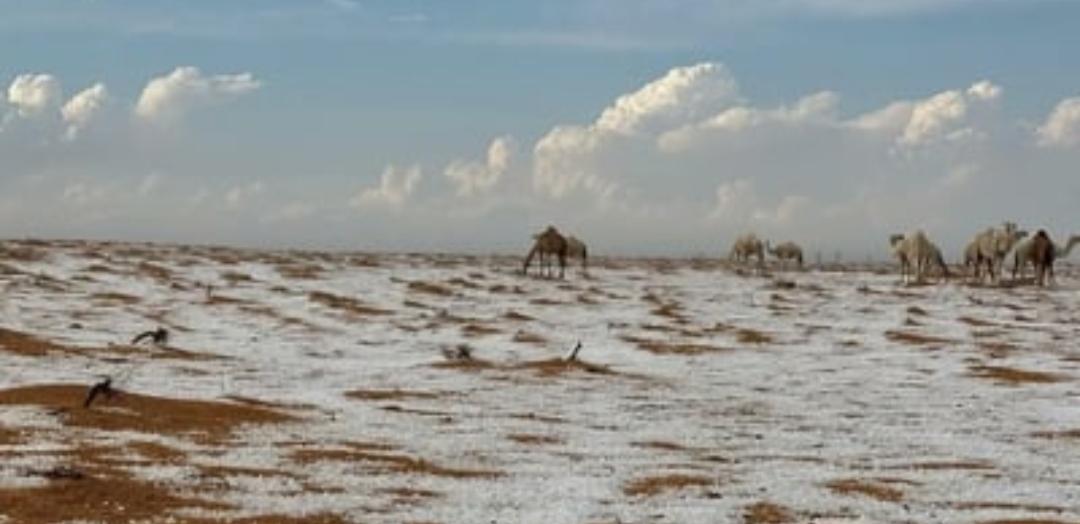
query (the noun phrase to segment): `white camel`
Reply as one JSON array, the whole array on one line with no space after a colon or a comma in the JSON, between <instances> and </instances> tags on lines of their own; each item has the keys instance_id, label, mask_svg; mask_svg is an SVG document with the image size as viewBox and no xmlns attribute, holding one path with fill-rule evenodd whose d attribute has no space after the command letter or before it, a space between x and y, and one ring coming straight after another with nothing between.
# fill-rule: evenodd
<instances>
[{"instance_id":1,"label":"white camel","mask_svg":"<svg viewBox=\"0 0 1080 524\"><path fill-rule=\"evenodd\" d=\"M779 260L782 267L786 266L788 260L794 261L798 268L802 268L803 264L803 250L799 245L791 241L785 241L773 247L767 241L765 245L765 251L777 258Z\"/></svg>"},{"instance_id":2,"label":"white camel","mask_svg":"<svg viewBox=\"0 0 1080 524\"><path fill-rule=\"evenodd\" d=\"M1014 263L1012 274L1013 279L1023 278L1026 265L1032 261L1034 255L1033 251L1035 235L1026 238L1017 244L1013 253ZM1064 247L1056 243L1053 244L1053 258L1056 259L1066 258L1075 246L1080 243L1080 235L1074 234L1069 237Z\"/></svg>"},{"instance_id":3,"label":"white camel","mask_svg":"<svg viewBox=\"0 0 1080 524\"><path fill-rule=\"evenodd\" d=\"M749 233L738 237L735 241L729 254L729 259L739 262L748 262L752 256L758 258L758 267L764 266L764 246L761 240L753 233Z\"/></svg>"},{"instance_id":4,"label":"white camel","mask_svg":"<svg viewBox=\"0 0 1080 524\"><path fill-rule=\"evenodd\" d=\"M912 282L912 278L917 282L922 282L932 266L937 266L946 280L949 276L948 267L944 260L940 248L930 240L922 230L917 230L904 234L894 234L888 238L894 254L901 264L901 281L907 283Z\"/></svg>"},{"instance_id":5,"label":"white camel","mask_svg":"<svg viewBox=\"0 0 1080 524\"><path fill-rule=\"evenodd\" d=\"M1018 229L1014 222L1005 222L1001 228L989 228L977 234L968 247L973 250L975 271L975 277L981 279L979 269L981 265L985 263L992 283L999 283L1006 255L1027 233ZM966 252L965 263L969 262Z\"/></svg>"}]
</instances>

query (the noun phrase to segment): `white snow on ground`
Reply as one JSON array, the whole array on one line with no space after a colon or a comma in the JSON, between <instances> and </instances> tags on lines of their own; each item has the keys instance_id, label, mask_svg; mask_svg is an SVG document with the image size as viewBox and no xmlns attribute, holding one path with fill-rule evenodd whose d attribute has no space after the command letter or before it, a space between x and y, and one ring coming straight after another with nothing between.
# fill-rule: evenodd
<instances>
[{"instance_id":1,"label":"white snow on ground","mask_svg":"<svg viewBox=\"0 0 1080 524\"><path fill-rule=\"evenodd\" d=\"M137 475L188 490L200 465L281 470L287 474L230 476L213 495L242 509L227 515L338 513L358 522L532 523L655 522L690 524L741 521L748 506L763 502L786 508L806 522L983 522L1014 517L1080 521L1080 348L1080 279L1063 266L1053 288L972 286L962 282L901 287L895 273L863 268L747 274L706 260L595 260L586 275L574 266L563 281L522 276L515 257L495 257L268 252L153 245L9 242L0 263L0 327L79 348L125 345L142 329L169 328L168 349L221 357L213 359L151 358L155 348L121 360L62 353L45 357L19 356L0 347L0 389L55 383L91 384L103 375L113 376L121 390L162 397L204 399L244 398L293 407L302 422L251 427L220 451L180 437L98 432L97 439L156 441L187 452L187 464L132 464ZM293 460L298 449L355 450L364 444L477 476L388 471L361 460ZM31 485L21 470L46 464L58 441L0 445L0 455L23 457L0 467L0 487ZM47 430L58 425L42 410L20 407L0 410L0 427ZM543 362L563 358L579 340L584 367L545 374ZM693 479L686 486L639 493L634 484L673 475ZM835 488L845 480L896 489L897 500ZM997 369L1047 374L1052 380L1003 380L990 375ZM466 345L477 365L450 362L444 354ZM402 487L436 494L402 501Z\"/></svg>"}]
</instances>

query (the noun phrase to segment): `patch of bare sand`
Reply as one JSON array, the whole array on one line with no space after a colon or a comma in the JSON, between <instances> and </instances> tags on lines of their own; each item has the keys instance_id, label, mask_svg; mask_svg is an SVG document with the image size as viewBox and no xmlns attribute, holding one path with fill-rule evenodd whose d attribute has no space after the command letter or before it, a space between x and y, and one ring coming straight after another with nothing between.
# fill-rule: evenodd
<instances>
[{"instance_id":1,"label":"patch of bare sand","mask_svg":"<svg viewBox=\"0 0 1080 524\"><path fill-rule=\"evenodd\" d=\"M0 390L0 405L39 406L57 415L66 426L89 428L108 431L129 431L153 434L178 435L192 435L205 442L221 442L242 426L252 424L272 424L297 420L294 416L282 410L236 402L173 399L136 394L122 391L112 397L97 400L88 408L81 407L88 391L88 386L61 384L48 384Z\"/></svg>"},{"instance_id":2,"label":"patch of bare sand","mask_svg":"<svg viewBox=\"0 0 1080 524\"><path fill-rule=\"evenodd\" d=\"M643 477L630 481L623 486L623 493L628 496L635 497L650 497L673 491L682 491L694 488L703 489L714 487L718 484L717 480L710 476L699 474L671 473Z\"/></svg>"},{"instance_id":3,"label":"patch of bare sand","mask_svg":"<svg viewBox=\"0 0 1080 524\"><path fill-rule=\"evenodd\" d=\"M904 492L899 486L909 486L915 483L904 479L853 479L839 479L826 483L826 487L837 494L862 496L885 502L901 502L905 496Z\"/></svg>"},{"instance_id":4,"label":"patch of bare sand","mask_svg":"<svg viewBox=\"0 0 1080 524\"><path fill-rule=\"evenodd\" d=\"M1024 370L1005 366L995 366L976 364L969 368L969 376L994 380L1000 383L1014 385L1044 383L1053 383L1067 381L1067 376L1048 372Z\"/></svg>"},{"instance_id":5,"label":"patch of bare sand","mask_svg":"<svg viewBox=\"0 0 1080 524\"><path fill-rule=\"evenodd\" d=\"M489 479L504 476L503 472L493 470L475 469L446 466L425 458L409 455L399 450L388 448L382 444L372 445L364 443L349 443L342 447L302 447L291 452L291 460L298 464L309 464L317 462L340 462L362 467L374 474L387 474L420 475L461 479L484 478Z\"/></svg>"},{"instance_id":6,"label":"patch of bare sand","mask_svg":"<svg viewBox=\"0 0 1080 524\"><path fill-rule=\"evenodd\" d=\"M331 514L309 515L302 518L270 514L244 519L179 517L194 511L226 514L238 508L201 496L214 494L228 487L224 479L244 472L217 470L212 466L196 466L200 473L187 488L181 490L169 483L140 479L134 470L155 465L182 465L188 462L187 453L156 441L136 439L107 445L86 434L41 429L28 432L0 431L0 445L19 446L43 437L57 439L63 448L50 454L58 465L40 469L25 469L23 475L42 479L41 485L0 489L0 517L23 524L42 524L73 521L112 523L181 521L198 524L237 522L284 524L307 522L334 524L350 522L343 517ZM0 390L0 406L37 406L54 415L64 428L78 428L92 432L130 432L149 436L187 437L203 445L224 446L241 426L287 422L296 419L284 410L255 402L179 400L121 392L111 398L96 401L89 409L81 407L88 388L76 385L49 384ZM287 473L267 470L255 473L261 476Z\"/></svg>"},{"instance_id":7,"label":"patch of bare sand","mask_svg":"<svg viewBox=\"0 0 1080 524\"><path fill-rule=\"evenodd\" d=\"M765 502L759 502L749 505L744 508L742 517L744 524L783 524L796 522L796 517L791 510L783 506L777 504Z\"/></svg>"}]
</instances>

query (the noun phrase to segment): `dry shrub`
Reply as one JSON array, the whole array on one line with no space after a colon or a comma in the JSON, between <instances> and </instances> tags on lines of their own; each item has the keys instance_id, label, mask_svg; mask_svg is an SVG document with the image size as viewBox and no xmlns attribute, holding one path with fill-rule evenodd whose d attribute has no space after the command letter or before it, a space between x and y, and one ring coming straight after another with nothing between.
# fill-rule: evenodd
<instances>
[{"instance_id":1,"label":"dry shrub","mask_svg":"<svg viewBox=\"0 0 1080 524\"><path fill-rule=\"evenodd\" d=\"M447 284L473 290L481 289L481 285L477 283L467 279L458 277L455 277L447 280Z\"/></svg>"},{"instance_id":2,"label":"dry shrub","mask_svg":"<svg viewBox=\"0 0 1080 524\"><path fill-rule=\"evenodd\" d=\"M682 312L683 308L679 304L673 303L662 303L651 311L651 314L661 317L671 319L677 322L687 322Z\"/></svg>"},{"instance_id":3,"label":"dry shrub","mask_svg":"<svg viewBox=\"0 0 1080 524\"><path fill-rule=\"evenodd\" d=\"M972 326L977 327L989 327L997 325L993 322L968 316L960 316L958 319L959 322Z\"/></svg>"},{"instance_id":4,"label":"dry shrub","mask_svg":"<svg viewBox=\"0 0 1080 524\"><path fill-rule=\"evenodd\" d=\"M94 293L89 296L90 300L96 303L94 305L110 305L114 304L127 305L133 305L142 301L139 297L124 293L116 292L104 292L100 293Z\"/></svg>"},{"instance_id":5,"label":"dry shrub","mask_svg":"<svg viewBox=\"0 0 1080 524\"><path fill-rule=\"evenodd\" d=\"M171 399L121 392L110 399L99 399L89 408L83 408L82 403L88 392L88 386L53 384L0 390L0 405L31 405L40 406L56 414L65 425L111 431L127 431L173 435L192 435L205 442L218 442L227 438L244 425L281 423L294 420L294 417L280 410L231 402Z\"/></svg>"},{"instance_id":6,"label":"dry shrub","mask_svg":"<svg viewBox=\"0 0 1080 524\"><path fill-rule=\"evenodd\" d=\"M988 471L996 469L994 463L983 460L957 460L953 461L925 461L899 465L890 469L901 470L942 471L954 470L959 471L970 471L983 470Z\"/></svg>"},{"instance_id":7,"label":"dry shrub","mask_svg":"<svg viewBox=\"0 0 1080 524\"><path fill-rule=\"evenodd\" d=\"M542 377L554 376L577 372L583 372L606 375L615 374L612 370L604 366L593 364L577 359L573 360L555 359L547 359L549 360L531 361L514 365L511 369L533 371Z\"/></svg>"},{"instance_id":8,"label":"dry shrub","mask_svg":"<svg viewBox=\"0 0 1080 524\"><path fill-rule=\"evenodd\" d=\"M885 502L898 502L904 499L904 493L899 489L892 486L898 482L897 481L885 479L874 480L852 479L841 479L828 482L826 485L829 489L839 494L848 495L859 495Z\"/></svg>"},{"instance_id":9,"label":"dry shrub","mask_svg":"<svg viewBox=\"0 0 1080 524\"><path fill-rule=\"evenodd\" d=\"M996 359L1005 358L1014 352L1018 348L1014 344L1003 342L981 342L978 347L989 357Z\"/></svg>"},{"instance_id":10,"label":"dry shrub","mask_svg":"<svg viewBox=\"0 0 1080 524\"><path fill-rule=\"evenodd\" d=\"M296 263L279 265L275 267L276 272L284 278L292 280L318 280L323 272L323 268L314 264Z\"/></svg>"},{"instance_id":11,"label":"dry shrub","mask_svg":"<svg viewBox=\"0 0 1080 524\"><path fill-rule=\"evenodd\" d=\"M885 337L891 341L918 346L939 346L951 344L953 341L943 338L909 331L891 330L885 331Z\"/></svg>"},{"instance_id":12,"label":"dry shrub","mask_svg":"<svg viewBox=\"0 0 1080 524\"><path fill-rule=\"evenodd\" d=\"M519 286L511 286L503 284L496 284L488 287L488 292L495 294L511 294L520 295L525 294L525 290Z\"/></svg>"},{"instance_id":13,"label":"dry shrub","mask_svg":"<svg viewBox=\"0 0 1080 524\"><path fill-rule=\"evenodd\" d=\"M635 344L639 348L648 352L661 355L697 355L707 353L727 351L729 348L696 343L682 342L666 342L625 335L621 337L628 342Z\"/></svg>"},{"instance_id":14,"label":"dry shrub","mask_svg":"<svg viewBox=\"0 0 1080 524\"><path fill-rule=\"evenodd\" d=\"M555 299L544 297L530 299L529 303L533 305L544 306L553 306L564 305L564 302Z\"/></svg>"},{"instance_id":15,"label":"dry shrub","mask_svg":"<svg viewBox=\"0 0 1080 524\"><path fill-rule=\"evenodd\" d=\"M666 451L686 451L689 449L684 445L668 441L650 440L648 441L633 442L630 444L636 447Z\"/></svg>"},{"instance_id":16,"label":"dry shrub","mask_svg":"<svg viewBox=\"0 0 1080 524\"><path fill-rule=\"evenodd\" d=\"M928 316L928 312L924 309L918 306L909 306L906 310L908 314L918 316Z\"/></svg>"},{"instance_id":17,"label":"dry shrub","mask_svg":"<svg viewBox=\"0 0 1080 524\"><path fill-rule=\"evenodd\" d=\"M462 335L468 337L478 337L487 336L500 333L502 331L498 328L474 323L467 323L461 327Z\"/></svg>"},{"instance_id":18,"label":"dry shrub","mask_svg":"<svg viewBox=\"0 0 1080 524\"><path fill-rule=\"evenodd\" d=\"M746 524L782 524L796 521L796 520L791 510L773 503L761 502L749 505L743 510L743 522Z\"/></svg>"},{"instance_id":19,"label":"dry shrub","mask_svg":"<svg viewBox=\"0 0 1080 524\"><path fill-rule=\"evenodd\" d=\"M440 397L436 393L420 391L413 391L396 389L390 390L357 390L346 392L345 396L353 399L373 401L415 399L432 399Z\"/></svg>"},{"instance_id":20,"label":"dry shrub","mask_svg":"<svg viewBox=\"0 0 1080 524\"><path fill-rule=\"evenodd\" d=\"M507 312L503 316L504 319L514 321L530 321L534 320L534 317L512 310Z\"/></svg>"},{"instance_id":21,"label":"dry shrub","mask_svg":"<svg viewBox=\"0 0 1080 524\"><path fill-rule=\"evenodd\" d=\"M237 285L241 283L250 283L256 280L248 274L236 271L229 270L221 272L220 277L221 279L231 285Z\"/></svg>"},{"instance_id":22,"label":"dry shrub","mask_svg":"<svg viewBox=\"0 0 1080 524\"><path fill-rule=\"evenodd\" d=\"M149 277L160 282L168 282L172 280L172 271L165 267L145 261L141 261L136 267L135 270L137 274Z\"/></svg>"},{"instance_id":23,"label":"dry shrub","mask_svg":"<svg viewBox=\"0 0 1080 524\"><path fill-rule=\"evenodd\" d=\"M346 297L325 292L319 291L313 291L309 293L309 299L313 302L321 304L330 308L353 314L364 315L390 315L392 311L368 305L357 299L350 297Z\"/></svg>"},{"instance_id":24,"label":"dry shrub","mask_svg":"<svg viewBox=\"0 0 1080 524\"><path fill-rule=\"evenodd\" d=\"M507 435L507 439L522 444L536 445L557 444L565 443L563 439L549 435L521 434L515 433Z\"/></svg>"},{"instance_id":25,"label":"dry shrub","mask_svg":"<svg viewBox=\"0 0 1080 524\"><path fill-rule=\"evenodd\" d=\"M411 292L421 293L442 296L448 296L453 294L452 289L446 286L437 283L425 281L412 281L407 283L407 289Z\"/></svg>"},{"instance_id":26,"label":"dry shrub","mask_svg":"<svg viewBox=\"0 0 1080 524\"><path fill-rule=\"evenodd\" d=\"M1061 439L1080 440L1080 429L1073 429L1075 430L1052 431L1041 431L1032 433L1032 436L1036 438L1049 439ZM1 438L0 442L2 442Z\"/></svg>"},{"instance_id":27,"label":"dry shrub","mask_svg":"<svg viewBox=\"0 0 1080 524\"><path fill-rule=\"evenodd\" d=\"M1017 385L1027 383L1052 383L1065 381L1065 377L1061 375L1047 372L1029 371L1009 367L999 366L973 365L969 371L969 375L974 377L991 379L1003 383Z\"/></svg>"},{"instance_id":28,"label":"dry shrub","mask_svg":"<svg viewBox=\"0 0 1080 524\"><path fill-rule=\"evenodd\" d=\"M538 345L544 345L549 341L544 337L534 333L522 330L518 330L515 334L511 341L518 343L524 343Z\"/></svg>"},{"instance_id":29,"label":"dry shrub","mask_svg":"<svg viewBox=\"0 0 1080 524\"><path fill-rule=\"evenodd\" d=\"M773 342L773 338L766 333L757 330L746 328L741 328L736 331L736 339L739 343L746 344L768 344Z\"/></svg>"},{"instance_id":30,"label":"dry shrub","mask_svg":"<svg viewBox=\"0 0 1080 524\"><path fill-rule=\"evenodd\" d=\"M715 479L702 475L678 474L668 474L641 478L628 483L623 488L623 492L628 496L655 496L665 492L677 491L693 487L707 487L715 484Z\"/></svg>"}]
</instances>

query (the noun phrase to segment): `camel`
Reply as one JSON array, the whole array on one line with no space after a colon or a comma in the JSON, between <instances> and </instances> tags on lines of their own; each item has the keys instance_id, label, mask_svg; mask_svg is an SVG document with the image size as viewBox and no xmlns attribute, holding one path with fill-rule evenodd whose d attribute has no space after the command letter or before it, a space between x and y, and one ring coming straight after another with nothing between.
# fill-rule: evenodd
<instances>
[{"instance_id":1,"label":"camel","mask_svg":"<svg viewBox=\"0 0 1080 524\"><path fill-rule=\"evenodd\" d=\"M560 234L554 226L549 226L544 231L533 236L534 240L533 246L524 260L522 273L526 274L534 256L539 256L541 276L551 277L553 270L549 258L550 254L556 256L559 264L559 279L564 278L568 244L566 237Z\"/></svg>"},{"instance_id":2,"label":"camel","mask_svg":"<svg viewBox=\"0 0 1080 524\"><path fill-rule=\"evenodd\" d=\"M910 283L913 276L915 282L921 282L932 265L941 269L943 276L946 280L950 277L948 268L940 249L937 245L930 241L922 230L917 230L904 235L898 234L890 235L889 240L895 256L899 259L901 267L901 281Z\"/></svg>"},{"instance_id":3,"label":"camel","mask_svg":"<svg viewBox=\"0 0 1080 524\"><path fill-rule=\"evenodd\" d=\"M761 240L753 233L748 233L737 238L734 243L729 254L729 258L737 262L748 262L752 256L758 258L758 267L764 266L764 246Z\"/></svg>"},{"instance_id":4,"label":"camel","mask_svg":"<svg viewBox=\"0 0 1080 524\"><path fill-rule=\"evenodd\" d=\"M587 247L585 243L573 235L566 236L567 248L567 257L572 258L580 258L582 265L582 271L587 273L587 257L588 259Z\"/></svg>"},{"instance_id":5,"label":"camel","mask_svg":"<svg viewBox=\"0 0 1080 524\"><path fill-rule=\"evenodd\" d=\"M1015 281L1018 277L1023 278L1024 267L1027 263L1032 261L1032 252L1034 237L1029 237L1020 242L1016 247L1014 251L1014 263L1012 275ZM1053 259L1066 258L1075 246L1080 243L1080 235L1073 235L1070 236L1065 246L1054 245Z\"/></svg>"},{"instance_id":6,"label":"camel","mask_svg":"<svg viewBox=\"0 0 1080 524\"><path fill-rule=\"evenodd\" d=\"M793 241L786 241L774 247L767 242L765 245L765 251L777 258L781 262L781 267L785 266L788 260L794 260L798 268L802 268L803 264L803 252L801 247Z\"/></svg>"},{"instance_id":7,"label":"camel","mask_svg":"<svg viewBox=\"0 0 1080 524\"><path fill-rule=\"evenodd\" d=\"M1035 269L1035 281L1036 285L1041 286L1053 281L1053 265L1056 253L1055 245L1046 232L1040 229L1031 239L1031 243L1030 252L1028 256Z\"/></svg>"},{"instance_id":8,"label":"camel","mask_svg":"<svg viewBox=\"0 0 1080 524\"><path fill-rule=\"evenodd\" d=\"M1017 229L1016 223L1006 221L1000 229L991 227L977 234L969 246L974 256L975 274L976 278L980 278L979 267L985 262L992 283L1000 282L1001 271L1003 267L1006 254L1026 235L1025 231ZM969 262L966 252L965 263Z\"/></svg>"}]
</instances>

